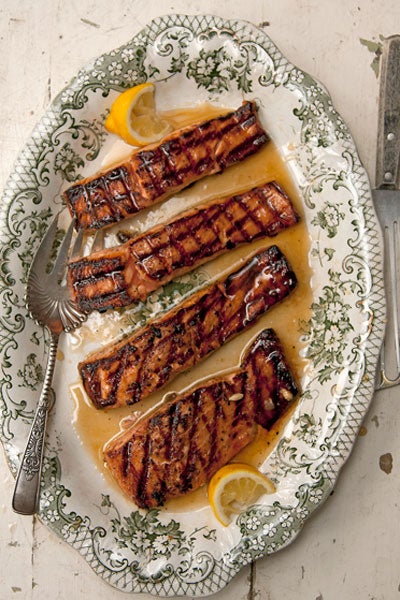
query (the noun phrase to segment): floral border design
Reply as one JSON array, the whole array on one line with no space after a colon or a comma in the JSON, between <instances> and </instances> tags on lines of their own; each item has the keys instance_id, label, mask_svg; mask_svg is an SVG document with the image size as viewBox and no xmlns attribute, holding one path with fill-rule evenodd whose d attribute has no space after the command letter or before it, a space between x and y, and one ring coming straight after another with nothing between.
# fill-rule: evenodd
<instances>
[{"instance_id":1,"label":"floral border design","mask_svg":"<svg viewBox=\"0 0 400 600\"><path fill-rule=\"evenodd\" d=\"M26 273L35 249L56 206L56 198L64 183L78 180L88 163L93 169L107 139L104 124L110 93L150 79L157 81L177 80L210 100L217 100L225 94L266 96L274 89L291 108L287 116L295 133L287 155L305 203L306 217L313 242L310 260L316 271L324 273L318 294L314 297L311 320L301 329L312 366L298 409L292 418L292 434L283 437L268 460L268 469L278 486L288 478L298 484L294 492L272 497L271 504L258 504L239 516L232 528L232 544L227 547L223 530L206 525L196 528L159 511L131 511L125 515L110 494L99 494L95 508L80 504L76 491L63 470L63 436L55 430L47 441L39 518L69 544L77 549L100 577L121 590L166 596L177 595L203 596L220 590L247 563L286 546L300 531L304 522L327 497L348 455L372 395L375 369L383 329L384 299L381 273L382 245L367 180L349 132L322 86L286 60L265 33L247 23L207 16L170 15L153 21L127 44L92 61L57 97L36 128L19 157L4 193L1 219L0 320L2 366L0 435L13 473L17 469L21 447L33 415L31 392L39 388L47 342L43 332L27 318L23 300ZM156 296L131 317L133 326L146 320L152 311L166 307L202 283L200 278L189 278ZM26 359L18 358L18 350L23 340ZM95 97L97 102L96 111L90 110Z\"/></svg>"}]
</instances>

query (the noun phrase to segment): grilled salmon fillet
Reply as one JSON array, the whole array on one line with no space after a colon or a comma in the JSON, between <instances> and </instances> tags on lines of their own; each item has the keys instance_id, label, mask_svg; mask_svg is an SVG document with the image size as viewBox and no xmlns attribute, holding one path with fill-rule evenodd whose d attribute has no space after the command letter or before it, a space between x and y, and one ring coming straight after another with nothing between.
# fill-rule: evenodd
<instances>
[{"instance_id":1,"label":"grilled salmon fillet","mask_svg":"<svg viewBox=\"0 0 400 600\"><path fill-rule=\"evenodd\" d=\"M133 152L128 159L111 169L79 181L64 192L63 196L72 216L76 218L77 228L96 229L122 220L155 203L160 201L205 176L221 172L226 168L257 152L269 139L257 117L257 108L254 102L247 102L236 110L219 117L174 131L159 142Z\"/></svg>"},{"instance_id":2,"label":"grilled salmon fillet","mask_svg":"<svg viewBox=\"0 0 400 600\"><path fill-rule=\"evenodd\" d=\"M261 332L244 356L240 368L226 376L211 379L189 391L178 395L113 438L106 446L104 452L105 461L122 490L140 507L150 508L162 505L168 499L198 488L207 482L218 469L228 462L244 447L254 439L259 425L267 429L286 411L298 392L293 376L288 366L280 343L273 330L268 329Z\"/></svg>"},{"instance_id":3,"label":"grilled salmon fillet","mask_svg":"<svg viewBox=\"0 0 400 600\"><path fill-rule=\"evenodd\" d=\"M236 271L199 291L131 335L93 354L77 365L87 394L97 408L114 407L132 404L146 397L169 382L179 373L191 367L221 346L235 335L251 326L269 308L287 296L296 285L296 277L286 259L276 245L254 255Z\"/></svg>"},{"instance_id":4,"label":"grilled salmon fillet","mask_svg":"<svg viewBox=\"0 0 400 600\"><path fill-rule=\"evenodd\" d=\"M75 302L82 312L122 307L147 298L149 294L174 278L187 272L226 251L264 236L272 236L297 222L298 218L290 200L282 189L272 181L242 194L215 201L188 211L168 223L156 227L120 246L99 251L69 263L68 270L69 281Z\"/></svg>"}]
</instances>

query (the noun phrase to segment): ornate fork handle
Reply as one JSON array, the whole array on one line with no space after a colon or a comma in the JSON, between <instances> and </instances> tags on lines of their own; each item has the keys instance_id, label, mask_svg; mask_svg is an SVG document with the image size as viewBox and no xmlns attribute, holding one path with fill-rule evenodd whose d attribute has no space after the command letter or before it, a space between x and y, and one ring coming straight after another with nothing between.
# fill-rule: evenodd
<instances>
[{"instance_id":1,"label":"ornate fork handle","mask_svg":"<svg viewBox=\"0 0 400 600\"><path fill-rule=\"evenodd\" d=\"M16 481L12 503L13 510L18 513L25 515L32 515L36 513L38 509L44 444L49 406L49 401L56 359L59 337L59 333L52 333L44 381L41 393L30 432L27 445L21 462Z\"/></svg>"}]
</instances>

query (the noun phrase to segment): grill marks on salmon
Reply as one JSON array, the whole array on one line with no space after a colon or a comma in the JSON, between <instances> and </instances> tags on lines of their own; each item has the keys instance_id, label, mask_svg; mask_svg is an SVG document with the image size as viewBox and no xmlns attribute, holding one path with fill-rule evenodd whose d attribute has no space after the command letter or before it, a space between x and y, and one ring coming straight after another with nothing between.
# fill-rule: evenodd
<instances>
[{"instance_id":1,"label":"grill marks on salmon","mask_svg":"<svg viewBox=\"0 0 400 600\"><path fill-rule=\"evenodd\" d=\"M277 246L273 246L256 254L236 271L194 294L160 317L155 319L133 334L103 350L96 352L80 363L78 367L86 393L97 408L116 407L135 403L161 388L181 372L191 367L220 347L234 336L249 327L272 306L286 297L296 286L296 277L286 259Z\"/></svg>"},{"instance_id":2,"label":"grill marks on salmon","mask_svg":"<svg viewBox=\"0 0 400 600\"><path fill-rule=\"evenodd\" d=\"M81 311L86 312L122 307L147 298L149 294L175 277L183 274L226 251L264 236L273 236L298 221L298 217L287 195L276 183L270 182L242 194L215 201L188 211L167 224L158 226L116 248L102 250L72 262L68 266L69 280L75 301Z\"/></svg>"},{"instance_id":3,"label":"grill marks on salmon","mask_svg":"<svg viewBox=\"0 0 400 600\"><path fill-rule=\"evenodd\" d=\"M107 445L104 452L104 460L122 489L139 507L150 508L162 505L168 499L196 489L206 483L218 469L228 462L243 448L255 438L258 424L268 430L292 403L298 391L295 381L286 361L281 345L273 330L268 329L261 332L246 353L239 368L225 376L211 379L185 393L180 394L113 438Z\"/></svg>"},{"instance_id":4,"label":"grill marks on salmon","mask_svg":"<svg viewBox=\"0 0 400 600\"><path fill-rule=\"evenodd\" d=\"M72 216L76 218L77 228L96 229L122 220L155 203L160 201L205 176L221 172L226 168L257 152L269 139L257 117L257 108L254 102L247 101L238 109L220 117L211 119L199 124L186 127L171 133L158 143L133 152L129 158L114 168L78 182L65 191L63 195Z\"/></svg>"}]
</instances>

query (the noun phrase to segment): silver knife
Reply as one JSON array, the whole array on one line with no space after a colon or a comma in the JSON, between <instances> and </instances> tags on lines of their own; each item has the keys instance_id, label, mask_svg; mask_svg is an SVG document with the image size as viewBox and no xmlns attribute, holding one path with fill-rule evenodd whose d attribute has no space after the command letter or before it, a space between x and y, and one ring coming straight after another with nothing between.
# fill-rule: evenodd
<instances>
[{"instance_id":1,"label":"silver knife","mask_svg":"<svg viewBox=\"0 0 400 600\"><path fill-rule=\"evenodd\" d=\"M381 368L380 379L377 383L377 389L391 387L400 383L400 350L399 329L400 317L399 313L400 303L400 194L398 179L400 152L400 35L395 35L385 39L383 43L380 72L380 88L378 125L375 190L373 190L373 198L376 211L383 231L384 241L384 271L387 306L387 319L384 343L381 354Z\"/></svg>"}]
</instances>

